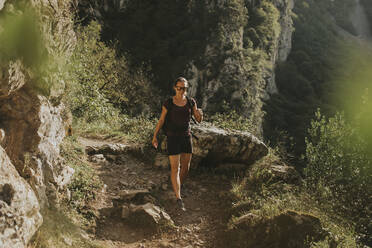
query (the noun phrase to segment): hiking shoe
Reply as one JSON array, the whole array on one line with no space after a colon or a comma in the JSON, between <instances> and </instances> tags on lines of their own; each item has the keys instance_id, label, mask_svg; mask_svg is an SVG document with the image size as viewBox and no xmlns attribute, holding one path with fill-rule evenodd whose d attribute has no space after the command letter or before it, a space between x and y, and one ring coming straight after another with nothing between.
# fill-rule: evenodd
<instances>
[{"instance_id":1,"label":"hiking shoe","mask_svg":"<svg viewBox=\"0 0 372 248\"><path fill-rule=\"evenodd\" d=\"M185 211L186 211L186 207L185 209L184 204L182 200L183 199L177 199L177 205L180 210Z\"/></svg>"}]
</instances>

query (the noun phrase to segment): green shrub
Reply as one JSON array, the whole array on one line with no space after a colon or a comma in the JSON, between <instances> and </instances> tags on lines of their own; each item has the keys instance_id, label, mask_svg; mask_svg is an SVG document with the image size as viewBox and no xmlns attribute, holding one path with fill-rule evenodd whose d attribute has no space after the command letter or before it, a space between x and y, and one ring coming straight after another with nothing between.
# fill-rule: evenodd
<instances>
[{"instance_id":1,"label":"green shrub","mask_svg":"<svg viewBox=\"0 0 372 248\"><path fill-rule=\"evenodd\" d=\"M212 123L216 126L225 129L230 129L244 131L255 133L254 132L256 129L255 125L250 120L250 119L238 114L236 111L232 110L227 112L221 113L217 113L213 115L208 117L207 115L206 120Z\"/></svg>"},{"instance_id":2,"label":"green shrub","mask_svg":"<svg viewBox=\"0 0 372 248\"><path fill-rule=\"evenodd\" d=\"M305 170L307 186L318 198L332 201L339 211L352 220L356 222L359 232L362 233L362 240L371 242L367 236L371 237L371 226L370 222L372 215L370 211L372 190L372 170L371 161L368 155L367 144L360 134L358 129L354 127L346 121L344 115L337 113L334 117L327 119L318 112L317 112L309 130L309 135L306 139L306 157L308 165Z\"/></svg>"},{"instance_id":3,"label":"green shrub","mask_svg":"<svg viewBox=\"0 0 372 248\"><path fill-rule=\"evenodd\" d=\"M150 113L150 107L156 99L150 86L149 80L147 79L143 68L131 68L125 58L116 54L115 50L104 43L100 41L101 27L97 22L93 22L87 26L77 28L77 44L73 53L70 71L71 78L68 90L68 95L67 99L72 112L75 117L84 119L88 123L93 121L118 119L120 113L137 114Z\"/></svg>"},{"instance_id":4,"label":"green shrub","mask_svg":"<svg viewBox=\"0 0 372 248\"><path fill-rule=\"evenodd\" d=\"M239 234L232 239L233 247L242 247L240 242L245 243L250 237L250 228L260 228L260 224L288 211L288 210L311 215L319 219L323 228L328 231L329 236L325 239L316 243L311 240L305 241L303 247L339 247L358 247L356 241L356 235L351 221L342 217L338 211L332 211L334 206L332 201L317 198L300 185L289 184L284 181L273 180L274 176L272 165L285 165L278 153L278 149L269 148L269 154L252 165L247 171L245 177L237 179L233 182L231 191L232 207L230 211L232 215L228 225L230 229L234 227L238 218L246 214L252 214L253 218L250 220L249 225L239 230L244 233L244 236L240 236L243 239L239 241Z\"/></svg>"},{"instance_id":5,"label":"green shrub","mask_svg":"<svg viewBox=\"0 0 372 248\"><path fill-rule=\"evenodd\" d=\"M68 186L71 193L71 199L69 203L78 213L83 214L87 218L91 218L90 213L85 211L87 209L86 205L95 199L97 190L102 187L102 183L96 174L94 170L86 160L84 160L84 148L79 145L75 136L71 136L64 139L64 141L61 146L61 155L65 160L66 164L75 170L72 181Z\"/></svg>"}]
</instances>

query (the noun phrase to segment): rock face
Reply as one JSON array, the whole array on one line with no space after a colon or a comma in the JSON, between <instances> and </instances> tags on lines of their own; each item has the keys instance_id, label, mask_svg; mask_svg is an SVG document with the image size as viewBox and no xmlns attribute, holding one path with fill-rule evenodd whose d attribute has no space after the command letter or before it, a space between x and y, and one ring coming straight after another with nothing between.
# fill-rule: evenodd
<instances>
[{"instance_id":1,"label":"rock face","mask_svg":"<svg viewBox=\"0 0 372 248\"><path fill-rule=\"evenodd\" d=\"M20 60L14 61L16 62L11 61L9 62L8 71L7 69L3 76L0 73L0 79L2 82L2 84L0 84L0 99L3 98L10 96L13 93L25 85L28 75L23 66L22 62Z\"/></svg>"},{"instance_id":2,"label":"rock face","mask_svg":"<svg viewBox=\"0 0 372 248\"><path fill-rule=\"evenodd\" d=\"M278 0L273 2L280 13L280 17L278 21L280 25L280 32L277 38L274 43L274 51L271 55L270 61L271 65L270 67L266 68L264 77L266 82L266 85L264 97L265 100L269 98L271 94L278 93L277 88L275 82L275 66L277 62L285 62L291 50L292 46L292 34L294 29L291 14L291 12L294 6L294 0L286 0L282 1Z\"/></svg>"},{"instance_id":3,"label":"rock face","mask_svg":"<svg viewBox=\"0 0 372 248\"><path fill-rule=\"evenodd\" d=\"M64 126L61 116L64 106L63 105L53 106L45 97L32 94L24 90L22 90L1 101L0 110L2 117L1 125L6 133L4 144L4 148L20 174L26 178L35 191L42 204L47 203L49 196L52 201L56 200L58 189L62 189L69 181L73 172L71 168L65 166L59 155L59 145L62 141L65 135Z\"/></svg>"},{"instance_id":4,"label":"rock face","mask_svg":"<svg viewBox=\"0 0 372 248\"><path fill-rule=\"evenodd\" d=\"M204 63L200 66L193 62L189 63L189 68L186 74L191 84L190 94L201 100L200 105L204 109L213 111L221 107L222 100L234 107L239 107L244 116L251 118L257 128L254 133L260 137L262 133L262 117L261 112L263 99L268 99L270 95L277 92L275 81L275 66L278 61L285 61L291 49L291 39L293 30L291 12L294 5L294 0L277 0L272 1L278 12L277 26L278 32L274 30L271 38L272 42L272 48L261 52L267 54L265 65L260 69L259 61L255 61L249 54L253 52L250 48L245 47L244 42L244 37L249 36L242 20L227 23L222 19L219 32L224 33L223 39L216 37L209 39L214 42L208 45L203 55ZM220 0L218 1L211 1L209 7L209 12L217 12L222 9L224 12L228 5L227 1ZM243 2L236 1L236 9L245 9ZM226 11L228 18L233 18L238 13L230 14ZM257 4L256 1L249 1L252 6ZM230 97L221 99L222 95Z\"/></svg>"},{"instance_id":5,"label":"rock face","mask_svg":"<svg viewBox=\"0 0 372 248\"><path fill-rule=\"evenodd\" d=\"M4 149L20 175L25 178L34 190L42 206L50 202L56 202L58 198L58 192L63 189L70 179L73 172L71 168L65 166L59 155L59 146L65 135L65 125L62 118L65 107L60 101L54 100L52 105L51 100L59 98L56 87L52 87L50 96L43 96L35 90L34 81L41 79L34 79L30 69L25 67L19 59L0 66L0 106L0 128L4 131L5 137L2 142ZM61 41L67 54L71 49L72 41L57 39L61 34L72 31L72 20L66 22L66 16L64 12L68 3L54 5L56 1L34 1L30 2L41 16L47 15L49 9L53 8L57 28L53 30L43 27L46 48L51 55L58 50ZM50 73L50 80L57 80L48 83L64 87L64 83L60 81ZM4 11L14 11L15 7L6 7ZM18 15L22 15L22 10L17 10Z\"/></svg>"},{"instance_id":6,"label":"rock face","mask_svg":"<svg viewBox=\"0 0 372 248\"><path fill-rule=\"evenodd\" d=\"M195 47L196 54L190 57L185 54L176 56L172 59L184 61L187 57L185 64L176 69L178 74L181 70L190 83L189 94L197 99L199 104L203 109L213 113L222 111L227 107L234 109L245 117L250 119L257 129L253 131L256 136L261 137L263 116L262 111L263 100L267 100L271 94L278 92L275 82L275 67L277 62L285 61L291 49L291 40L293 30L291 12L295 0L274 0L270 1L242 0L231 1L221 0L212 0L210 1L190 1L183 12L190 13L191 25L206 27L205 32L198 37L189 38L194 42L185 42L185 46ZM77 0L80 16L100 20L107 29L106 34L109 38L118 35L117 39L123 41L123 48L131 50L131 45L126 48L128 41L121 39L123 33L112 31L118 28L113 20L123 21L126 15L131 16L128 20L134 20L138 17L138 23L143 23L141 12L130 13L130 8L136 8L135 0L119 1ZM160 3L153 3L153 9L164 8ZM173 6L169 6L169 12L180 11ZM154 74L163 74L162 69L155 69ZM168 47L166 51L174 55L172 48ZM164 25L160 21L157 25ZM128 13L125 12L128 6ZM158 19L155 13L154 18ZM181 31L184 27L179 27ZM159 33L163 32L159 28Z\"/></svg>"},{"instance_id":7,"label":"rock face","mask_svg":"<svg viewBox=\"0 0 372 248\"><path fill-rule=\"evenodd\" d=\"M65 124L62 118L65 108L61 100L61 94L64 88L64 83L61 77L60 71L62 64L56 64L52 71L44 72L47 76L42 79L35 76L35 70L23 63L21 59L14 58L0 64L0 184L0 247L24 247L41 224L42 220L39 209L50 204L57 205L60 193L64 191L74 171L64 164L59 154L59 146L65 136ZM35 11L40 15L39 26L45 47L45 51L53 58L56 54L69 56L73 45L74 35L69 11L70 1L31 0L22 2L28 4L27 8L35 7ZM1 14L12 16L22 16L25 11L11 1L0 0L0 6ZM41 79L46 84L51 85L49 93L42 93L36 85ZM49 20L45 23L41 20Z\"/></svg>"},{"instance_id":8,"label":"rock face","mask_svg":"<svg viewBox=\"0 0 372 248\"><path fill-rule=\"evenodd\" d=\"M28 184L18 173L12 164L4 149L0 145L0 225L0 247L12 247L16 248L20 247L24 247L42 223L42 217L39 211L40 207L36 196L31 188Z\"/></svg>"}]
</instances>

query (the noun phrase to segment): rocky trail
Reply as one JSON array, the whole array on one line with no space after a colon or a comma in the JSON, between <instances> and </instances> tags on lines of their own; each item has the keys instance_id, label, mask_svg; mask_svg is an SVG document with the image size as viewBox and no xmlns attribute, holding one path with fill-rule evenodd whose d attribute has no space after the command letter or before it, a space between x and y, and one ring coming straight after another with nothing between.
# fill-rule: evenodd
<instances>
[{"instance_id":1,"label":"rocky trail","mask_svg":"<svg viewBox=\"0 0 372 248\"><path fill-rule=\"evenodd\" d=\"M228 210L230 206L229 193L231 186L231 179L222 173L214 173L211 169L191 168L189 176L186 182L186 193L183 197L187 212L182 212L176 208L176 203L169 176L170 172L169 168L156 167L140 157L128 152L114 152L106 147L110 144L103 141L81 138L80 142L88 152L88 159L104 185L97 198L90 206L96 214L96 226L92 228L91 233L94 233L93 239L101 241L106 247L224 247L224 231L227 227L228 217ZM174 224L163 225L159 224L155 228L146 221L142 223L136 216L132 218L129 209L151 202L155 208L168 214ZM103 155L96 151L101 149L105 151ZM123 144L115 144L124 148ZM126 146L130 151L130 145ZM92 153L92 147L96 152Z\"/></svg>"}]
</instances>

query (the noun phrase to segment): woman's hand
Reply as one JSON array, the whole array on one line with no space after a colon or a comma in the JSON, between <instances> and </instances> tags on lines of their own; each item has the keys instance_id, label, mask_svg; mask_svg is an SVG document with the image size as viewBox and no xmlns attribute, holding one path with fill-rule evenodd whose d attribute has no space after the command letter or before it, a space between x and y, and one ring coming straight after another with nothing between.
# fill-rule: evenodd
<instances>
[{"instance_id":1,"label":"woman's hand","mask_svg":"<svg viewBox=\"0 0 372 248\"><path fill-rule=\"evenodd\" d=\"M152 140L152 144L155 149L157 149L158 145L157 137L155 135Z\"/></svg>"},{"instance_id":2,"label":"woman's hand","mask_svg":"<svg viewBox=\"0 0 372 248\"><path fill-rule=\"evenodd\" d=\"M196 119L199 123L203 120L203 112L201 108L196 108L194 112L194 115Z\"/></svg>"}]
</instances>

